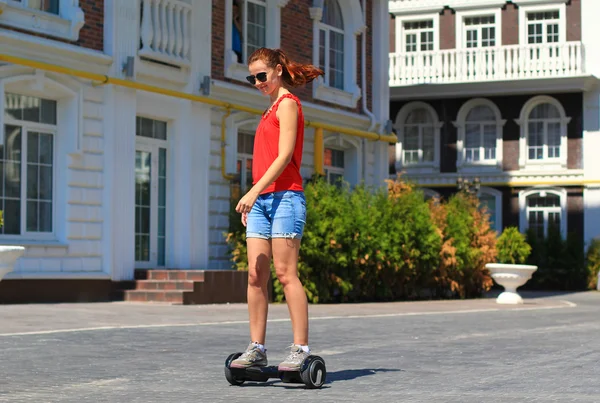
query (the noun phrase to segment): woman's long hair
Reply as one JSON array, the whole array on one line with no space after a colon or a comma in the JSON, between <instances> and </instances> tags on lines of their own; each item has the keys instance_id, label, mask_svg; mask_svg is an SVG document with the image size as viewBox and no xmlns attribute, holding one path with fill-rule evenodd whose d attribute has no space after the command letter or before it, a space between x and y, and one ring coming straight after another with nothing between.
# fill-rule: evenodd
<instances>
[{"instance_id":1,"label":"woman's long hair","mask_svg":"<svg viewBox=\"0 0 600 403\"><path fill-rule=\"evenodd\" d=\"M282 66L282 79L284 83L291 87L298 87L311 82L319 76L324 76L323 70L311 64L301 64L290 60L281 49L259 48L252 53L248 59L248 65L256 61L261 60L270 68L275 69L278 63Z\"/></svg>"}]
</instances>

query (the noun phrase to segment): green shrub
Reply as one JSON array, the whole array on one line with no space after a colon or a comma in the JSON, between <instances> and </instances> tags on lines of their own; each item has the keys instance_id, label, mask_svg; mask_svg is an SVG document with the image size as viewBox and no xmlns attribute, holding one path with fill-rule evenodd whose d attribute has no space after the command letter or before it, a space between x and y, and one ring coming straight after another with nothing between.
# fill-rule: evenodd
<instances>
[{"instance_id":1,"label":"green shrub","mask_svg":"<svg viewBox=\"0 0 600 403\"><path fill-rule=\"evenodd\" d=\"M524 264L531 253L531 246L527 243L526 238L516 227L506 227L504 230L499 238L498 238L496 246L498 254L498 263L517 264Z\"/></svg>"},{"instance_id":2,"label":"green shrub","mask_svg":"<svg viewBox=\"0 0 600 403\"><path fill-rule=\"evenodd\" d=\"M600 269L600 239L598 238L592 240L587 250L586 257L586 266L588 277L588 289L596 289L598 285L598 276Z\"/></svg>"},{"instance_id":3,"label":"green shrub","mask_svg":"<svg viewBox=\"0 0 600 403\"><path fill-rule=\"evenodd\" d=\"M310 303L378 301L455 296L465 297L478 295L491 286L492 282L485 268L485 264L495 259L495 232L490 229L487 215L480 212L477 199L456 197L446 204L426 202L422 192L401 181L388 181L388 189L373 189L362 185L351 188L346 184L331 185L321 178L316 178L304 187L307 204L307 220L301 245L298 268L299 274ZM231 249L234 267L239 270L247 270L246 245L242 230L236 229L237 233L229 233L227 239ZM274 301L282 301L286 298L271 266ZM232 219L239 221L239 214L233 214Z\"/></svg>"},{"instance_id":4,"label":"green shrub","mask_svg":"<svg viewBox=\"0 0 600 403\"><path fill-rule=\"evenodd\" d=\"M485 291L489 290L493 283L485 264L495 261L496 255L496 232L490 228L489 215L479 207L479 199L465 192L460 192L450 197L446 204L432 203L431 208L437 225L443 236L443 245L441 249L441 264L435 278L438 283L438 288L442 292L447 289L452 293L462 298L479 296Z\"/></svg>"},{"instance_id":5,"label":"green shrub","mask_svg":"<svg viewBox=\"0 0 600 403\"><path fill-rule=\"evenodd\" d=\"M568 233L566 239L563 238L558 227L550 226L546 237L540 238L532 231L527 231L527 241L532 247L532 252L528 259L528 264L536 265L538 269L533 275L531 280L522 288L526 289L565 291L584 290L588 285L588 272L585 266L584 245L578 234Z\"/></svg>"}]
</instances>

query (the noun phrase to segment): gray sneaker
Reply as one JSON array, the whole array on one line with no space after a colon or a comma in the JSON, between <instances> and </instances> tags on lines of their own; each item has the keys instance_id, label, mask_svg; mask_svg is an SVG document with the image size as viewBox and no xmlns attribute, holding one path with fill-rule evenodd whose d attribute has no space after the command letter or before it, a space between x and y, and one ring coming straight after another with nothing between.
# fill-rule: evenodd
<instances>
[{"instance_id":1,"label":"gray sneaker","mask_svg":"<svg viewBox=\"0 0 600 403\"><path fill-rule=\"evenodd\" d=\"M250 343L245 352L241 356L234 360L230 363L230 367L237 368L246 368L254 366L267 366L267 360L266 349L263 353L254 343Z\"/></svg>"},{"instance_id":2,"label":"gray sneaker","mask_svg":"<svg viewBox=\"0 0 600 403\"><path fill-rule=\"evenodd\" d=\"M280 371L298 371L302 363L310 354L306 352L298 345L292 344L290 347L290 353L287 357L283 362L279 364L278 369Z\"/></svg>"}]
</instances>

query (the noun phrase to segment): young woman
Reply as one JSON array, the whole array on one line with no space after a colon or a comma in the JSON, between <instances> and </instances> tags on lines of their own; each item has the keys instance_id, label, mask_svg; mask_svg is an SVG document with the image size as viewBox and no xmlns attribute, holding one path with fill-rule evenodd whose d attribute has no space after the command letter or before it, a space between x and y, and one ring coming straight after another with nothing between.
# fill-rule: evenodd
<instances>
[{"instance_id":1,"label":"young woman","mask_svg":"<svg viewBox=\"0 0 600 403\"><path fill-rule=\"evenodd\" d=\"M308 307L306 295L297 273L297 267L300 244L306 219L306 205L300 171L303 150L304 118L299 98L290 93L289 88L303 85L324 74L322 70L310 65L304 65L290 61L282 51L278 49L259 48L248 59L249 75L246 79L263 94L270 97L271 104L263 114L255 135L253 155L253 186L240 200L236 208L246 229L248 261L248 288L247 293L251 341L246 351L231 363L231 367L267 366L265 341L268 306L267 284L270 277L270 262L272 257L278 279L282 284L292 323L293 339L289 355L279 366L280 370L297 370L302 362L310 353L308 345Z\"/></svg>"}]
</instances>

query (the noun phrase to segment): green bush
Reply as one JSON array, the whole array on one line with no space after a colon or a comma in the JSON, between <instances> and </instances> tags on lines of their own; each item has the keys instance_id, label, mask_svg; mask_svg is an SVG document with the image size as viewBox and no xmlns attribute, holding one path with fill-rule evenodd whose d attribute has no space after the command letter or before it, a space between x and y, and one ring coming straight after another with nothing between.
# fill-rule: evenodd
<instances>
[{"instance_id":1,"label":"green bush","mask_svg":"<svg viewBox=\"0 0 600 403\"><path fill-rule=\"evenodd\" d=\"M447 288L453 294L462 298L479 296L485 291L489 290L493 283L485 264L495 261L496 255L496 233L490 228L489 215L480 209L479 200L475 197L465 192L460 192L450 197L446 204L432 203L431 208L439 229L443 235L443 245L440 251L442 258L438 273L435 277L441 285L442 296Z\"/></svg>"},{"instance_id":2,"label":"green bush","mask_svg":"<svg viewBox=\"0 0 600 403\"><path fill-rule=\"evenodd\" d=\"M515 264L524 264L531 253L531 246L527 243L526 238L516 227L506 227L497 241L496 247L498 254L498 263Z\"/></svg>"},{"instance_id":3,"label":"green bush","mask_svg":"<svg viewBox=\"0 0 600 403\"><path fill-rule=\"evenodd\" d=\"M588 289L596 289L598 285L598 276L600 269L600 239L598 238L592 240L587 250L586 257L586 266L588 278Z\"/></svg>"},{"instance_id":4,"label":"green bush","mask_svg":"<svg viewBox=\"0 0 600 403\"><path fill-rule=\"evenodd\" d=\"M425 202L423 193L400 181L388 181L388 189L374 189L363 186L349 187L346 183L339 186L329 184L320 177L305 186L305 194L307 201L307 219L299 259L299 275L311 303L380 301L455 296L465 297L478 295L490 287L492 282L484 266L495 258L495 232L490 230L487 215L479 211L477 199L456 197L447 204L449 214L445 214L446 204ZM241 230L228 234L234 267L239 270L247 270L246 244ZM273 297L276 302L285 300L283 290L272 269ZM239 222L239 215L231 217Z\"/></svg>"},{"instance_id":5,"label":"green bush","mask_svg":"<svg viewBox=\"0 0 600 403\"><path fill-rule=\"evenodd\" d=\"M536 265L538 269L533 275L531 280L522 288L526 289L565 291L583 290L588 288L588 274L585 264L584 247L581 238L573 233L568 233L566 239L563 238L558 227L550 226L546 237L540 238L532 231L527 231L527 242L532 246L532 252L528 259L528 264Z\"/></svg>"}]
</instances>

